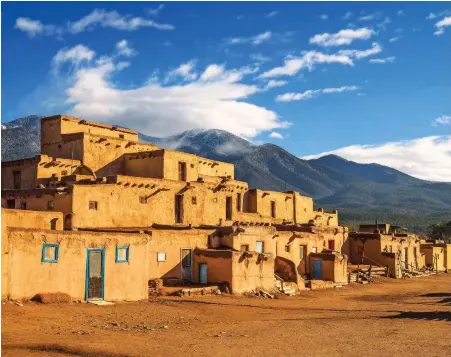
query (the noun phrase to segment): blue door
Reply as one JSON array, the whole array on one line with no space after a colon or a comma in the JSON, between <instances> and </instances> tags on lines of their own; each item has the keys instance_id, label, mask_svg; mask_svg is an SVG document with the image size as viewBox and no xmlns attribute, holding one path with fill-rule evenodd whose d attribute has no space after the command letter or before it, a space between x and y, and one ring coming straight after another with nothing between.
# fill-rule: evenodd
<instances>
[{"instance_id":1,"label":"blue door","mask_svg":"<svg viewBox=\"0 0 451 357\"><path fill-rule=\"evenodd\" d=\"M200 284L207 284L208 281L207 276L207 264L202 263L200 264L199 265L199 280Z\"/></svg>"},{"instance_id":2,"label":"blue door","mask_svg":"<svg viewBox=\"0 0 451 357\"><path fill-rule=\"evenodd\" d=\"M315 280L322 280L322 261L320 260L313 260L312 268L313 266L312 279Z\"/></svg>"}]
</instances>

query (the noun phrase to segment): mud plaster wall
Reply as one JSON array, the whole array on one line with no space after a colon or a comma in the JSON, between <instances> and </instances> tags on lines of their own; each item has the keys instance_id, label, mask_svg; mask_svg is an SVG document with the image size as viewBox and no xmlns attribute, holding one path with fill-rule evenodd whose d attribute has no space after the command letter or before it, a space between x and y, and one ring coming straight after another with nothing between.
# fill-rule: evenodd
<instances>
[{"instance_id":1,"label":"mud plaster wall","mask_svg":"<svg viewBox=\"0 0 451 357\"><path fill-rule=\"evenodd\" d=\"M12 194L2 195L2 207L7 207L7 199L15 199L15 208L20 209L20 202L25 202L27 210L38 211L63 212L64 216L72 212L72 198L70 194L46 193L47 194L28 193L25 191ZM55 207L51 210L48 209L48 202L53 201Z\"/></svg>"},{"instance_id":2,"label":"mud plaster wall","mask_svg":"<svg viewBox=\"0 0 451 357\"><path fill-rule=\"evenodd\" d=\"M14 176L13 172L17 170L21 172L21 188L23 189L36 187L37 171L37 160L28 160L24 161L20 160L14 165L10 164L6 165L2 164L1 175L1 179L2 189L14 189Z\"/></svg>"},{"instance_id":3,"label":"mud plaster wall","mask_svg":"<svg viewBox=\"0 0 451 357\"><path fill-rule=\"evenodd\" d=\"M425 264L430 267L433 267L434 270L442 271L446 270L445 253L445 248L440 246L435 246L429 245L431 246L421 246L421 252L425 254ZM437 260L434 259L434 257L437 257Z\"/></svg>"},{"instance_id":4,"label":"mud plaster wall","mask_svg":"<svg viewBox=\"0 0 451 357\"><path fill-rule=\"evenodd\" d=\"M181 249L195 249L206 249L208 242L208 235L212 233L212 230L153 230L149 248L149 262L148 269L149 279L164 278L181 278L182 273L181 268ZM158 253L166 253L167 260L163 262L158 262L157 257ZM192 278L196 278L195 274Z\"/></svg>"},{"instance_id":5,"label":"mud plaster wall","mask_svg":"<svg viewBox=\"0 0 451 357\"><path fill-rule=\"evenodd\" d=\"M245 232L234 235L228 235L220 238L220 245L228 247L237 251L240 251L242 245L247 245L250 251L256 251L257 242L263 242L263 253L275 255L276 241L274 237L275 235L275 230L270 227L262 227L260 228L244 228Z\"/></svg>"},{"instance_id":6,"label":"mud plaster wall","mask_svg":"<svg viewBox=\"0 0 451 357\"><path fill-rule=\"evenodd\" d=\"M232 274L232 251L220 251L216 252L212 251L210 255L205 255L200 252L195 252L193 259L193 280L199 284L199 264L207 264L207 282L215 284L227 282L231 290L232 288L232 283L233 279Z\"/></svg>"},{"instance_id":7,"label":"mud plaster wall","mask_svg":"<svg viewBox=\"0 0 451 357\"><path fill-rule=\"evenodd\" d=\"M2 224L5 223L9 227L35 228L50 229L51 225L51 221L55 220L55 230L63 230L63 214L60 212L50 212L36 211L26 210L8 209L2 208L1 213Z\"/></svg>"},{"instance_id":8,"label":"mud plaster wall","mask_svg":"<svg viewBox=\"0 0 451 357\"><path fill-rule=\"evenodd\" d=\"M161 150L148 154L152 156L145 156L139 157L139 155L133 154L126 154L124 158L124 162L125 166L124 173L125 175L143 177L154 178L158 178L162 179L164 175L164 166L163 155L161 154Z\"/></svg>"},{"instance_id":9,"label":"mud plaster wall","mask_svg":"<svg viewBox=\"0 0 451 357\"><path fill-rule=\"evenodd\" d=\"M36 230L12 228L8 228L8 238L9 266L7 270L10 275L6 289L2 289L2 297L7 296L13 299L24 298L29 298L40 292L61 292L68 293L74 299L85 300L86 267L87 248L105 248L105 300L138 300L147 298L148 264L147 246L149 237L145 235L114 233L104 233ZM42 243L59 243L59 258L57 263L42 263ZM115 263L117 245L130 246L129 256L129 263Z\"/></svg>"},{"instance_id":10,"label":"mud plaster wall","mask_svg":"<svg viewBox=\"0 0 451 357\"><path fill-rule=\"evenodd\" d=\"M270 291L274 289L275 285L274 278L274 256L267 256L267 260L263 260L258 254L254 254L250 257L243 257L243 254L239 252L234 252L232 256L232 291L234 294L238 294L259 289Z\"/></svg>"}]
</instances>

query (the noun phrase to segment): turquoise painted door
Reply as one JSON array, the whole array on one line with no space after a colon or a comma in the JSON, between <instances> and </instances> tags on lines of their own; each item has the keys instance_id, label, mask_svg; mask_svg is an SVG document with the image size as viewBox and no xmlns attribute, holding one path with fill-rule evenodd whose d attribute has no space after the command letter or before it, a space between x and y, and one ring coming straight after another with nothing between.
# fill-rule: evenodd
<instances>
[{"instance_id":1,"label":"turquoise painted door","mask_svg":"<svg viewBox=\"0 0 451 357\"><path fill-rule=\"evenodd\" d=\"M320 260L314 260L312 266L313 267L312 278L314 280L322 280L322 261Z\"/></svg>"},{"instance_id":2,"label":"turquoise painted door","mask_svg":"<svg viewBox=\"0 0 451 357\"><path fill-rule=\"evenodd\" d=\"M202 263L200 264L199 265L199 280L200 284L207 284L208 281L207 276L207 264Z\"/></svg>"}]
</instances>

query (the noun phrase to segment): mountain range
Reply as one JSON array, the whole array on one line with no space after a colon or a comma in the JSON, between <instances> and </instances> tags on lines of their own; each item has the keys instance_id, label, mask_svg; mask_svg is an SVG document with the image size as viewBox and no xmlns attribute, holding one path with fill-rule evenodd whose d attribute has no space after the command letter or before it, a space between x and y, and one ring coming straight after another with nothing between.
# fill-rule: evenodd
<instances>
[{"instance_id":1,"label":"mountain range","mask_svg":"<svg viewBox=\"0 0 451 357\"><path fill-rule=\"evenodd\" d=\"M316 205L330 209L338 208L340 212L339 217L343 224L354 226L360 222L387 221L403 225L414 231L424 230L429 224L442 220L451 220L451 183L431 182L412 177L395 169L377 164L361 164L333 155L329 155L311 160L304 160L273 144L256 145L224 130L196 130L186 131L177 135L161 138L139 134L140 140L157 144L161 147L187 152L212 159L233 163L235 167L235 175L236 179L248 182L250 187L282 191L293 190L314 198ZM2 161L14 160L34 156L40 152L40 116L27 116L2 125Z\"/></svg>"}]
</instances>

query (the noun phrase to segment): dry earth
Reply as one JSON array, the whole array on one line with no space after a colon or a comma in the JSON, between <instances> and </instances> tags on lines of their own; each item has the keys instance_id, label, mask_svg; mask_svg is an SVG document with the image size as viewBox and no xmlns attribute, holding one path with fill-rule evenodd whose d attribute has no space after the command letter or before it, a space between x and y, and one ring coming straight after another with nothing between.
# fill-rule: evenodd
<instances>
[{"instance_id":1,"label":"dry earth","mask_svg":"<svg viewBox=\"0 0 451 357\"><path fill-rule=\"evenodd\" d=\"M266 356L273 355L338 356L451 356L451 274L441 274L421 279L409 280L398 280L382 279L378 283L366 285L352 285L336 290L305 292L300 296L272 300L268 299L225 296L210 296L186 298L161 298L153 302L123 303L101 307L89 304L49 305L26 303L22 306L5 302L2 306L2 356L68 356L99 357L180 355L189 356Z\"/></svg>"}]
</instances>

